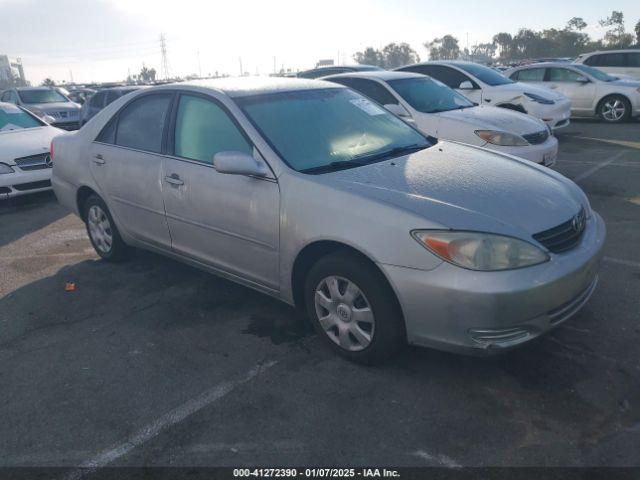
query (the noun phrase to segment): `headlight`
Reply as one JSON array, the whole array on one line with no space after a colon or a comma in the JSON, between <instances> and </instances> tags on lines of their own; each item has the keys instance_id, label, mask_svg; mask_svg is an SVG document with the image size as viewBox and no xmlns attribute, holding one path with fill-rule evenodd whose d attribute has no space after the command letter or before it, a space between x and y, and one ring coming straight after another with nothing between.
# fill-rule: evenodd
<instances>
[{"instance_id":1,"label":"headlight","mask_svg":"<svg viewBox=\"0 0 640 480\"><path fill-rule=\"evenodd\" d=\"M541 96L533 93L528 92L524 92L525 97L526 96L530 99L538 103L548 105L552 105L555 103L554 101Z\"/></svg>"},{"instance_id":2,"label":"headlight","mask_svg":"<svg viewBox=\"0 0 640 480\"><path fill-rule=\"evenodd\" d=\"M505 146L526 146L530 144L525 139L518 135L500 131L486 130L476 130L475 134L486 142L496 145Z\"/></svg>"},{"instance_id":3,"label":"headlight","mask_svg":"<svg viewBox=\"0 0 640 480\"><path fill-rule=\"evenodd\" d=\"M0 163L0 174L6 174L13 173L14 171L12 167L4 163Z\"/></svg>"},{"instance_id":4,"label":"headlight","mask_svg":"<svg viewBox=\"0 0 640 480\"><path fill-rule=\"evenodd\" d=\"M481 271L496 271L520 268L539 264L549 260L549 256L539 248L532 244L512 237L476 232L423 230L412 231L412 236L422 245L437 256L448 262L466 269Z\"/></svg>"}]
</instances>

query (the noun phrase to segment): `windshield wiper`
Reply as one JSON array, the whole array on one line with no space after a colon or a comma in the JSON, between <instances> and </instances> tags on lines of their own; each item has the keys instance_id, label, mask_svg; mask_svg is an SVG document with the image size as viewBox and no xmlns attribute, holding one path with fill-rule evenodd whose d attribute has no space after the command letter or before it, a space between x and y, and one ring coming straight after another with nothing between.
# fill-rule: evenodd
<instances>
[{"instance_id":1,"label":"windshield wiper","mask_svg":"<svg viewBox=\"0 0 640 480\"><path fill-rule=\"evenodd\" d=\"M370 163L392 157L395 157L407 154L424 149L430 146L429 144L413 144L409 145L403 146L393 148L380 153L370 154L359 156L353 158L362 161L366 161L366 163Z\"/></svg>"},{"instance_id":2,"label":"windshield wiper","mask_svg":"<svg viewBox=\"0 0 640 480\"><path fill-rule=\"evenodd\" d=\"M343 160L339 161L333 161L328 164L312 167L306 169L300 170L303 173L317 173L328 172L351 168L365 165L366 163L360 161L348 160Z\"/></svg>"},{"instance_id":3,"label":"windshield wiper","mask_svg":"<svg viewBox=\"0 0 640 480\"><path fill-rule=\"evenodd\" d=\"M352 168L362 166L392 157L395 157L424 149L430 146L430 144L412 144L405 146L397 147L379 153L371 154L363 154L360 156L356 156L349 160L336 161L323 165L312 167L306 169L300 170L303 173L320 173L329 172Z\"/></svg>"}]
</instances>

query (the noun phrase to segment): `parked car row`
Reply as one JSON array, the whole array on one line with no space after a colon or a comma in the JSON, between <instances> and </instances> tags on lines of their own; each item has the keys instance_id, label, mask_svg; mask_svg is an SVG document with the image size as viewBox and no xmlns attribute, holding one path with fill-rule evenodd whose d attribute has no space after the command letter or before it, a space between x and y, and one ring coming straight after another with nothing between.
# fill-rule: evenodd
<instances>
[{"instance_id":1,"label":"parked car row","mask_svg":"<svg viewBox=\"0 0 640 480\"><path fill-rule=\"evenodd\" d=\"M585 304L596 287L606 232L604 224L578 185L550 169L515 156L425 135L433 128L451 131L461 112L474 112L473 134L499 151L498 139L485 131L499 128L491 106L477 107L441 82L413 73L368 71L337 75L326 81L295 79L241 78L159 86L133 92L109 104L78 132L54 137L51 149L54 164L52 182L58 200L82 218L95 251L106 261L123 261L130 246L150 249L251 287L304 310L325 342L343 357L369 364L386 358L408 343L459 352L488 354L503 351L527 343L565 322ZM550 131L542 121L502 109L499 114L513 115L515 135ZM379 103L370 98L378 93L386 97ZM487 84L476 71L470 78Z\"/></svg>"},{"instance_id":2,"label":"parked car row","mask_svg":"<svg viewBox=\"0 0 640 480\"><path fill-rule=\"evenodd\" d=\"M558 63L541 63L520 67L507 71L506 75L513 80L550 89L561 93L571 100L571 114L576 117L593 116L598 116L604 121L613 123L627 121L633 116L640 116L640 81L620 79L595 68L579 63L574 64Z\"/></svg>"},{"instance_id":3,"label":"parked car row","mask_svg":"<svg viewBox=\"0 0 640 480\"><path fill-rule=\"evenodd\" d=\"M63 131L47 123L26 109L11 103L0 102L0 199L22 195L51 189L51 173L52 163L49 150L52 139Z\"/></svg>"}]
</instances>

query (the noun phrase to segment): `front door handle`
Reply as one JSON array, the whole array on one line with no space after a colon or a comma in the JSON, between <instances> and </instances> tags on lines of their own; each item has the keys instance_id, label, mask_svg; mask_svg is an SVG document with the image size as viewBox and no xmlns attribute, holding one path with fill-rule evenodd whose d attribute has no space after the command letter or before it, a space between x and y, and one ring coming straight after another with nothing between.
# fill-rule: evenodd
<instances>
[{"instance_id":1,"label":"front door handle","mask_svg":"<svg viewBox=\"0 0 640 480\"><path fill-rule=\"evenodd\" d=\"M179 186L184 185L184 182L177 174L173 174L169 176L165 176L165 181L170 184L172 185Z\"/></svg>"},{"instance_id":2,"label":"front door handle","mask_svg":"<svg viewBox=\"0 0 640 480\"><path fill-rule=\"evenodd\" d=\"M94 156L93 162L96 164L101 165L105 164L105 161L102 155L100 154L98 154Z\"/></svg>"}]
</instances>

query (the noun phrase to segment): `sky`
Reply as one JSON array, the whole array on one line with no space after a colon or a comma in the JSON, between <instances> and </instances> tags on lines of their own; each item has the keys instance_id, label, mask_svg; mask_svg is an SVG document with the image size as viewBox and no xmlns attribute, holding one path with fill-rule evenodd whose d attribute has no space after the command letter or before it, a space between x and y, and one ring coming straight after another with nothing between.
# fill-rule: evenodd
<instances>
[{"instance_id":1,"label":"sky","mask_svg":"<svg viewBox=\"0 0 640 480\"><path fill-rule=\"evenodd\" d=\"M34 86L46 78L68 82L117 81L125 79L129 73L138 73L143 64L161 73L160 35L164 33L170 74L182 76L190 74L239 74L241 63L243 71L252 74L268 74L283 67L294 71L313 67L319 59L332 59L337 63L354 63L352 54L369 46L379 48L391 42L408 42L424 60L428 55L423 43L446 34L456 35L462 47L479 43L490 41L495 33L503 31L514 33L521 27L536 29L562 28L571 17L582 16L589 26L585 31L595 38L602 37L605 29L598 25L598 20L607 17L613 9L623 11L629 33L640 18L640 0L538 0L532 3L521 0L458 0L452 1L416 0L174 0L0 0L0 54L22 59L27 78Z\"/></svg>"}]
</instances>

